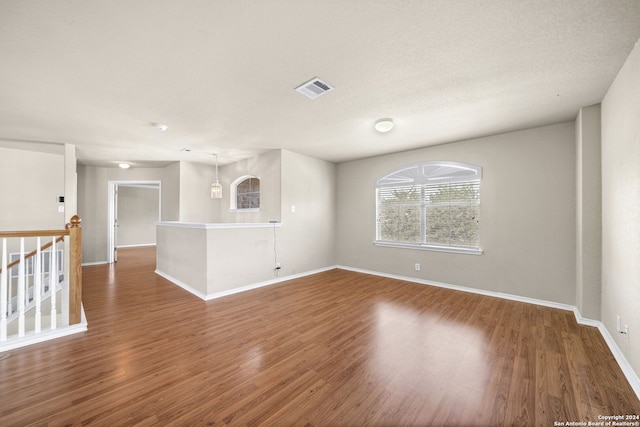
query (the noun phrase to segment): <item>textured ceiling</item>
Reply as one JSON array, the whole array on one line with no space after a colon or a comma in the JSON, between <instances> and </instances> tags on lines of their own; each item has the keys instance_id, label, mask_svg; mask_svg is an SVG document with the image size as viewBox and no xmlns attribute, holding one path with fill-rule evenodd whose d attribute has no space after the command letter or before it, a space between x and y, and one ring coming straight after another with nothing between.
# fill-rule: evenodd
<instances>
[{"instance_id":1,"label":"textured ceiling","mask_svg":"<svg viewBox=\"0 0 640 427\"><path fill-rule=\"evenodd\" d=\"M105 165L128 160L139 166L180 159L212 163L211 153L219 153L221 164L271 149L282 148L334 162L338 162L497 133L572 120L580 107L600 102L640 35L640 1L636 0L418 0L317 0L225 1L203 0L3 0L0 4L0 146L26 145L30 142L76 144L79 163ZM335 86L335 90L311 101L293 89L316 76ZM392 116L397 126L387 134L378 134L372 129L375 119ZM155 121L169 126L168 132L158 132L152 125ZM179 152L184 146L195 150L189 154Z\"/></svg>"}]
</instances>

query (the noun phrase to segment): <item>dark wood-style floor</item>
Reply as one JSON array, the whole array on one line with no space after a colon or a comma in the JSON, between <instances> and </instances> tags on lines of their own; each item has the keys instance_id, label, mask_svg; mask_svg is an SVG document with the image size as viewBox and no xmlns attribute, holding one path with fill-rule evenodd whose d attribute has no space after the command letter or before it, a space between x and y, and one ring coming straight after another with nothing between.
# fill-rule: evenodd
<instances>
[{"instance_id":1,"label":"dark wood-style floor","mask_svg":"<svg viewBox=\"0 0 640 427\"><path fill-rule=\"evenodd\" d=\"M599 415L640 414L640 404L596 328L577 325L570 312L340 270L335 270L211 301L206 303L154 274L155 254L153 248L122 250L117 265L84 267L84 303L90 329L85 333L12 351L10 357L0 360L0 426L53 425L143 425L392 426L476 425L552 426L556 422L597 420Z\"/></svg>"}]
</instances>

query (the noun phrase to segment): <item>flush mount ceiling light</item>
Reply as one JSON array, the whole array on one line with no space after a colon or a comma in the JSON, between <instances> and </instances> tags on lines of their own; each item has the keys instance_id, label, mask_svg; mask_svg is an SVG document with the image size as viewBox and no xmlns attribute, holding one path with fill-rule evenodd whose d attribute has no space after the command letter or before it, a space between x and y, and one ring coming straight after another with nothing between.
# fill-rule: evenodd
<instances>
[{"instance_id":1,"label":"flush mount ceiling light","mask_svg":"<svg viewBox=\"0 0 640 427\"><path fill-rule=\"evenodd\" d=\"M216 159L216 181L211 186L210 193L210 197L213 199L221 199L222 197L222 187L218 180L218 158L217 154L214 154L214 155Z\"/></svg>"},{"instance_id":2,"label":"flush mount ceiling light","mask_svg":"<svg viewBox=\"0 0 640 427\"><path fill-rule=\"evenodd\" d=\"M128 169L132 166L130 164L126 163L119 163L118 166L123 169Z\"/></svg>"},{"instance_id":3,"label":"flush mount ceiling light","mask_svg":"<svg viewBox=\"0 0 640 427\"><path fill-rule=\"evenodd\" d=\"M381 133L385 133L388 132L393 128L394 124L392 119L388 118L384 118L376 121L374 125L375 130Z\"/></svg>"},{"instance_id":4,"label":"flush mount ceiling light","mask_svg":"<svg viewBox=\"0 0 640 427\"><path fill-rule=\"evenodd\" d=\"M153 123L153 127L158 130L162 132L164 132L168 130L168 126L163 124L157 123Z\"/></svg>"}]
</instances>

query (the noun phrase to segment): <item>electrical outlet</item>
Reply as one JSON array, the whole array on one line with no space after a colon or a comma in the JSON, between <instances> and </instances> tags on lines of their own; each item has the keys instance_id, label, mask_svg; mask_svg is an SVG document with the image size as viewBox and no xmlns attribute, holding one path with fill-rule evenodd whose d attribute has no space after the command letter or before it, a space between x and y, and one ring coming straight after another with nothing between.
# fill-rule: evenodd
<instances>
[{"instance_id":1,"label":"electrical outlet","mask_svg":"<svg viewBox=\"0 0 640 427\"><path fill-rule=\"evenodd\" d=\"M621 317L618 313L618 315L616 315L616 328L618 333L624 335L625 340L629 342L629 329L628 325L624 325L624 330L622 327Z\"/></svg>"},{"instance_id":2,"label":"electrical outlet","mask_svg":"<svg viewBox=\"0 0 640 427\"><path fill-rule=\"evenodd\" d=\"M416 263L415 266L415 271L419 271L421 270L421 266L420 263Z\"/></svg>"}]
</instances>

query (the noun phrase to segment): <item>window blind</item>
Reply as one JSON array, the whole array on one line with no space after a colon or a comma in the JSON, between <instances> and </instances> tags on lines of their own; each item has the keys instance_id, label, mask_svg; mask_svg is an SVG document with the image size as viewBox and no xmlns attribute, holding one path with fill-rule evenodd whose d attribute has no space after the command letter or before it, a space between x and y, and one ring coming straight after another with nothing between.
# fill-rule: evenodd
<instances>
[{"instance_id":1,"label":"window blind","mask_svg":"<svg viewBox=\"0 0 640 427\"><path fill-rule=\"evenodd\" d=\"M377 242L436 248L456 248L476 251L480 251L480 182L481 168L476 166L451 162L428 162L419 165L422 167L410 166L404 167L379 179L376 186Z\"/></svg>"},{"instance_id":2,"label":"window blind","mask_svg":"<svg viewBox=\"0 0 640 427\"><path fill-rule=\"evenodd\" d=\"M468 247L479 247L479 225L480 185L479 181L458 182L438 184L427 184L423 186L425 214L425 244Z\"/></svg>"}]
</instances>

